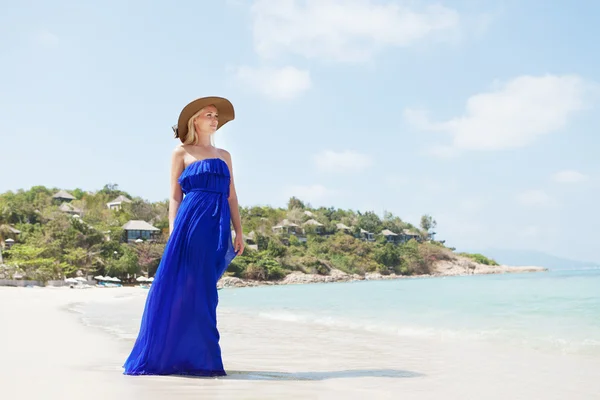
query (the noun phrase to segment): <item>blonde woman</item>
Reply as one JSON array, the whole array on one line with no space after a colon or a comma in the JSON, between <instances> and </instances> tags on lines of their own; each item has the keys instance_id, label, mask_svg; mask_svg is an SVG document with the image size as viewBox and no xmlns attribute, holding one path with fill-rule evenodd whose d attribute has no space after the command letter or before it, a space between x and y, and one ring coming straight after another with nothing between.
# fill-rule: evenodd
<instances>
[{"instance_id":1,"label":"blonde woman","mask_svg":"<svg viewBox=\"0 0 600 400\"><path fill-rule=\"evenodd\" d=\"M176 138L183 142L172 152L170 206L169 211L170 235L153 283L148 294L137 340L124 366L126 375L178 375L219 376L226 375L223 367L216 316L218 297L216 284L235 256L243 252L242 229L233 177L231 157L228 152L213 145L213 135L221 127L234 118L234 109L229 100L218 97L204 97L191 102L182 111L174 128ZM231 241L231 223L235 232L235 242Z\"/></svg>"}]
</instances>

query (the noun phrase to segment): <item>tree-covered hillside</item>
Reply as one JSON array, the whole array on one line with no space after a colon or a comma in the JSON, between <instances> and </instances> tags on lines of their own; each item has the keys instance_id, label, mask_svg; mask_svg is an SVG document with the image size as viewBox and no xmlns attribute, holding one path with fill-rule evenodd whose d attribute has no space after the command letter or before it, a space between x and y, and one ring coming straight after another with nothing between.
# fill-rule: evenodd
<instances>
[{"instance_id":1,"label":"tree-covered hillside","mask_svg":"<svg viewBox=\"0 0 600 400\"><path fill-rule=\"evenodd\" d=\"M153 275L157 269L168 235L168 201L150 202L120 190L117 185L107 185L102 189L93 193L75 189L70 191L38 186L16 192L7 192L0 195L0 246L4 249L1 253L0 279L17 277L43 281L81 275L110 275L126 280L138 275ZM419 228L403 221L400 217L387 213L381 219L376 213L330 208L313 208L296 198L290 198L287 208L259 207L241 207L241 212L246 250L230 265L227 274L243 278L265 280L278 280L291 271L326 274L333 268L352 273L379 272L383 274L428 274L435 260L452 258L452 249L444 247L443 242L434 240L436 223L431 216L423 215ZM153 231L141 232L147 225ZM139 230L125 232L123 228Z\"/></svg>"}]
</instances>

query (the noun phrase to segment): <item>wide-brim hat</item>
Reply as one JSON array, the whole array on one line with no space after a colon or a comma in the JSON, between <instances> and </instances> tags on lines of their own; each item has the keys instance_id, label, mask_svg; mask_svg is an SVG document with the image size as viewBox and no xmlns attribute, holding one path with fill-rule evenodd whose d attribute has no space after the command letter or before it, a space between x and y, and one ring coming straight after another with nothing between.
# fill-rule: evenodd
<instances>
[{"instance_id":1,"label":"wide-brim hat","mask_svg":"<svg viewBox=\"0 0 600 400\"><path fill-rule=\"evenodd\" d=\"M229 100L222 97L211 96L199 98L191 102L184 107L181 112L178 119L178 124L172 127L175 133L175 138L179 138L183 142L187 136L188 132L188 122L191 117L203 108L210 105L214 105L218 111L218 118L219 122L217 126L217 130L223 126L229 121L234 120L235 116L234 108L232 104Z\"/></svg>"}]
</instances>

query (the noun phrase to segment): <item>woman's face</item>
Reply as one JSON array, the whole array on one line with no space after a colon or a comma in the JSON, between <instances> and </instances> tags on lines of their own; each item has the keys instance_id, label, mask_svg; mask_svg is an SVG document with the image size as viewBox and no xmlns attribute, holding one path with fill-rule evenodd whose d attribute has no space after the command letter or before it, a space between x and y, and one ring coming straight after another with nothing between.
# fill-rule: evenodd
<instances>
[{"instance_id":1,"label":"woman's face","mask_svg":"<svg viewBox=\"0 0 600 400\"><path fill-rule=\"evenodd\" d=\"M218 111L215 106L210 105L202 109L199 115L194 121L194 126L197 132L204 132L213 133L217 130L218 124Z\"/></svg>"}]
</instances>

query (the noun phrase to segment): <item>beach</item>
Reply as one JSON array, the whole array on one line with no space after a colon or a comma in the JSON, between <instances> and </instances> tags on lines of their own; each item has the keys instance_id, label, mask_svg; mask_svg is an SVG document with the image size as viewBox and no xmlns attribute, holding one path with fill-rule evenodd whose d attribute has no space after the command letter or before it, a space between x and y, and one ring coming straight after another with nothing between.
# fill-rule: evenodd
<instances>
[{"instance_id":1,"label":"beach","mask_svg":"<svg viewBox=\"0 0 600 400\"><path fill-rule=\"evenodd\" d=\"M117 310L129 302L137 314L131 326L139 321L146 290L138 288L73 289L63 288L12 288L0 287L1 320L0 341L3 345L0 372L3 397L13 399L99 399L108 396L131 399L203 398L208 399L326 399L334 398L357 399L394 399L400 396L412 399L600 399L600 356L539 351L478 341L449 341L427 336L395 335L327 324L308 324L288 319L256 318L227 305L218 313L224 362L229 376L220 378L160 377L152 376L133 377L122 375L121 366L131 347L135 334L130 329L129 336L115 335L100 327L83 323L85 315L78 312L93 304L106 306L105 310ZM259 288L221 290L221 296L227 298L239 290L254 291Z\"/></svg>"}]
</instances>

